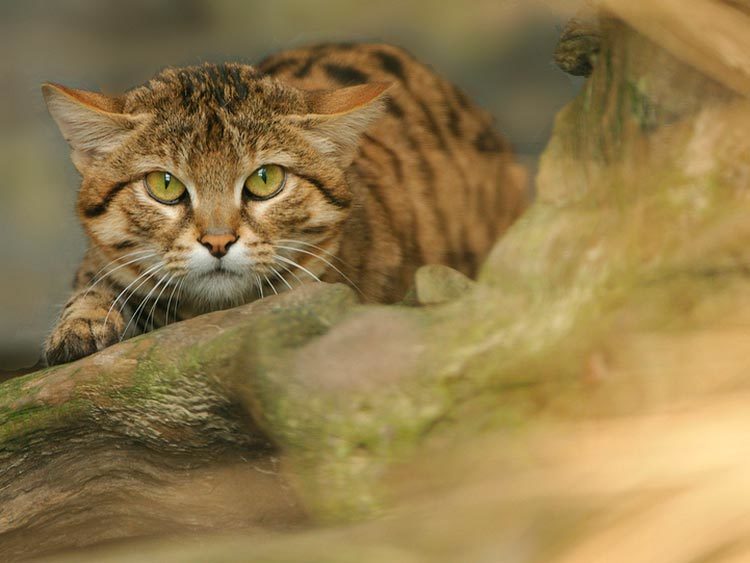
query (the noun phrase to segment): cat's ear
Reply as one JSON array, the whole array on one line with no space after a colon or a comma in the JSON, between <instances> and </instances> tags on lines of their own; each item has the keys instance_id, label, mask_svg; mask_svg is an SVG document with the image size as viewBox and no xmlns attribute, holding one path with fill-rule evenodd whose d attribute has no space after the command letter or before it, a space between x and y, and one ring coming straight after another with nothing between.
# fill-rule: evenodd
<instances>
[{"instance_id":1,"label":"cat's ear","mask_svg":"<svg viewBox=\"0 0 750 563\"><path fill-rule=\"evenodd\" d=\"M318 151L334 158L340 166L344 167L350 164L356 152L360 137L370 125L380 117L384 110L386 93L393 83L370 83L333 90L306 91L305 95L309 114L298 116L292 116L304 132L305 136Z\"/></svg>"},{"instance_id":2,"label":"cat's ear","mask_svg":"<svg viewBox=\"0 0 750 563\"><path fill-rule=\"evenodd\" d=\"M94 156L104 154L117 148L136 126L138 122L134 117L121 113L122 103L119 99L92 92L74 89L51 83L44 83L42 87L42 92L49 111L56 122L63 136L72 148L74 164L86 164Z\"/></svg>"}]
</instances>

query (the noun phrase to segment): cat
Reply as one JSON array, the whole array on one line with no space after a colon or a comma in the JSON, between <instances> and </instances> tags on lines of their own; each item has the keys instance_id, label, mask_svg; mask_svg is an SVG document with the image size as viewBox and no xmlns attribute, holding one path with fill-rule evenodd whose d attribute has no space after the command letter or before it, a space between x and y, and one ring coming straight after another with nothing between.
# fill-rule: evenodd
<instances>
[{"instance_id":1,"label":"cat","mask_svg":"<svg viewBox=\"0 0 750 563\"><path fill-rule=\"evenodd\" d=\"M43 347L48 365L71 362L139 333L208 311L235 306L310 282L343 282L355 288L364 302L392 303L402 299L412 283L414 271L423 264L446 264L472 277L493 243L520 215L525 205L525 177L507 142L494 131L492 118L469 101L465 94L400 48L378 44L335 44L283 51L254 66L233 63L171 68L118 97L46 83L41 87L49 110L71 148L71 158L82 177L77 210L90 244L74 281L74 291Z\"/></svg>"}]
</instances>

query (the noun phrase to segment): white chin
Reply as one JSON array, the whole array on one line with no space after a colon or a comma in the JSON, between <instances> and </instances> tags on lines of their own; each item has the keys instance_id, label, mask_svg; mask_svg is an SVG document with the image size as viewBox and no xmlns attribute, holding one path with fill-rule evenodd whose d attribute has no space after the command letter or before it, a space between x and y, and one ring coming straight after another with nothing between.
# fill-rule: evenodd
<instances>
[{"instance_id":1,"label":"white chin","mask_svg":"<svg viewBox=\"0 0 750 563\"><path fill-rule=\"evenodd\" d=\"M217 271L206 274L191 275L185 282L186 289L196 304L209 309L216 309L241 304L252 291L252 282L250 277L231 273L224 271Z\"/></svg>"}]
</instances>

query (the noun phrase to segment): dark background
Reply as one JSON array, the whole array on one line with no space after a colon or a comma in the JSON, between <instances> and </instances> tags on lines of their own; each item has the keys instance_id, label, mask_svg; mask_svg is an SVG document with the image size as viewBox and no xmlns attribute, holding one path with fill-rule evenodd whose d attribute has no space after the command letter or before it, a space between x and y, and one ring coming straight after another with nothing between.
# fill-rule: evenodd
<instances>
[{"instance_id":1,"label":"dark background","mask_svg":"<svg viewBox=\"0 0 750 563\"><path fill-rule=\"evenodd\" d=\"M461 1L436 2L380 0L373 2L290 0L261 1L215 0L137 0L124 1L64 0L55 2L0 0L0 93L0 162L2 169L0 192L0 373L36 363L40 345L69 292L72 277L86 245L73 211L78 177L67 155L67 148L42 103L39 86L44 81L114 93L142 82L162 67L213 61L233 60L251 63L276 50L323 41L350 40L383 41L401 45L454 81L497 117L498 128L511 140L521 158L532 169L549 136L555 113L574 96L581 82L563 74L552 64L552 53L561 28L576 3L559 1L543 7L527 0Z\"/></svg>"}]
</instances>

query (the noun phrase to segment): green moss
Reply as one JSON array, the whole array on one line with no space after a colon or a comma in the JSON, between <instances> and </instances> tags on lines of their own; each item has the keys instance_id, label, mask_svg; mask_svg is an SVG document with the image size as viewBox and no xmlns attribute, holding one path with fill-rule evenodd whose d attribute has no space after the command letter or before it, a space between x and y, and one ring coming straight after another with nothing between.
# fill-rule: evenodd
<instances>
[{"instance_id":1,"label":"green moss","mask_svg":"<svg viewBox=\"0 0 750 563\"><path fill-rule=\"evenodd\" d=\"M53 374L60 369L60 365L55 367L47 368L33 373L22 376L12 378L0 384L0 417L7 413L12 411L11 405L20 398L28 398L30 394L34 389L33 382L39 379Z\"/></svg>"},{"instance_id":2,"label":"green moss","mask_svg":"<svg viewBox=\"0 0 750 563\"><path fill-rule=\"evenodd\" d=\"M79 425L86 415L88 408L88 404L85 400L73 399L59 405L36 405L25 408L21 408L5 414L0 425L0 452L26 448L35 434L44 432L49 433L61 429L72 429Z\"/></svg>"}]
</instances>

